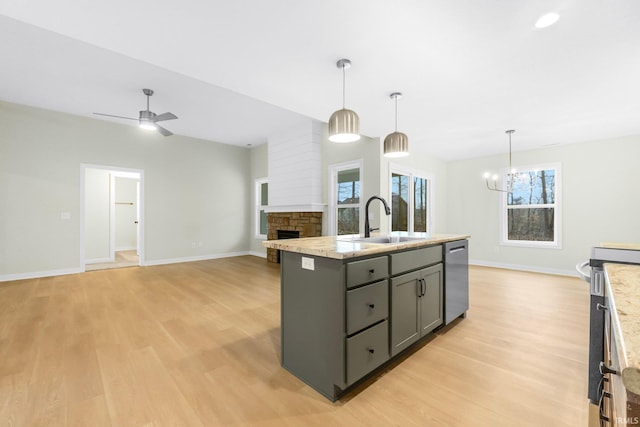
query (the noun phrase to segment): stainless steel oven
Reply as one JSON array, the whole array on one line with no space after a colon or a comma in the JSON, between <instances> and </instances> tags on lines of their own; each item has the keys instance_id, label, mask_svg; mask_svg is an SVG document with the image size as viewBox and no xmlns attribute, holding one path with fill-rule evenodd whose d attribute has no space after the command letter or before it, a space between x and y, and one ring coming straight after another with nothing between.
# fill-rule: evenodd
<instances>
[{"instance_id":1,"label":"stainless steel oven","mask_svg":"<svg viewBox=\"0 0 640 427\"><path fill-rule=\"evenodd\" d=\"M576 266L579 274L590 285L590 317L588 383L588 399L592 404L601 406L603 391L604 376L603 367L608 366L605 356L604 344L605 340L605 312L607 308L605 296L605 277L603 265L609 263L640 264L640 250L624 249L611 244L604 247L592 247L590 259Z\"/></svg>"}]
</instances>

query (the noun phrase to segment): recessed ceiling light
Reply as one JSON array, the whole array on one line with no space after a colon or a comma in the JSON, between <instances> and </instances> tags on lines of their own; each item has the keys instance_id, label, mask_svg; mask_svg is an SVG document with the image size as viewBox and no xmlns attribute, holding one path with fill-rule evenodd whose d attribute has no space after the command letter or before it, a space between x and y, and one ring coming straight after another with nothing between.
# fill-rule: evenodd
<instances>
[{"instance_id":1,"label":"recessed ceiling light","mask_svg":"<svg viewBox=\"0 0 640 427\"><path fill-rule=\"evenodd\" d=\"M536 21L535 26L535 27L540 29L548 27L552 25L558 21L560 16L556 13L551 12L553 13L548 13L542 16Z\"/></svg>"}]
</instances>

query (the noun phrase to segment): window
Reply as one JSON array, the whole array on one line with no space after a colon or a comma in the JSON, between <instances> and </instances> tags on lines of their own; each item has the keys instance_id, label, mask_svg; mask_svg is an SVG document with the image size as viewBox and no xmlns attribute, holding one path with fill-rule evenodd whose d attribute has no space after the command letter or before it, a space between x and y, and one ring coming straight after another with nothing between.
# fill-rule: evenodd
<instances>
[{"instance_id":1,"label":"window","mask_svg":"<svg viewBox=\"0 0 640 427\"><path fill-rule=\"evenodd\" d=\"M330 234L342 235L349 234L360 234L360 209L362 186L361 178L362 170L362 162L350 163L330 166L331 188L330 226Z\"/></svg>"},{"instance_id":2,"label":"window","mask_svg":"<svg viewBox=\"0 0 640 427\"><path fill-rule=\"evenodd\" d=\"M395 169L391 171L390 193L391 191L391 231L431 232L432 226L430 202L431 204L430 184L430 180L420 174L408 171L402 171Z\"/></svg>"},{"instance_id":3,"label":"window","mask_svg":"<svg viewBox=\"0 0 640 427\"><path fill-rule=\"evenodd\" d=\"M256 217L255 230L256 238L267 239L267 214L265 211L268 204L268 182L266 178L256 179L255 189L256 205Z\"/></svg>"},{"instance_id":4,"label":"window","mask_svg":"<svg viewBox=\"0 0 640 427\"><path fill-rule=\"evenodd\" d=\"M508 175L506 170L503 174L504 182L511 187L511 192L502 194L502 244L514 244L524 246L547 247L560 247L560 192L560 164L541 165L518 168L517 172Z\"/></svg>"}]
</instances>

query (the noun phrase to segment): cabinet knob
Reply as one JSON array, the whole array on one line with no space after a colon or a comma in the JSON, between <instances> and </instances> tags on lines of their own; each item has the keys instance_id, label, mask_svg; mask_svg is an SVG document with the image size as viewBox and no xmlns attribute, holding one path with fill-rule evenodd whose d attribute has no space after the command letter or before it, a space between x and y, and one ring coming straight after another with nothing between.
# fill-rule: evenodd
<instances>
[{"instance_id":1,"label":"cabinet knob","mask_svg":"<svg viewBox=\"0 0 640 427\"><path fill-rule=\"evenodd\" d=\"M599 303L597 303L596 306L597 310L600 311L604 310L608 310L608 307Z\"/></svg>"},{"instance_id":2,"label":"cabinet knob","mask_svg":"<svg viewBox=\"0 0 640 427\"><path fill-rule=\"evenodd\" d=\"M369 269L369 273L372 274L374 274L375 270L376 269Z\"/></svg>"},{"instance_id":3,"label":"cabinet knob","mask_svg":"<svg viewBox=\"0 0 640 427\"><path fill-rule=\"evenodd\" d=\"M374 309L375 308L375 304L368 304L368 305L370 309Z\"/></svg>"},{"instance_id":4,"label":"cabinet knob","mask_svg":"<svg viewBox=\"0 0 640 427\"><path fill-rule=\"evenodd\" d=\"M375 350L371 348L369 348L367 349L370 354L374 354L374 352Z\"/></svg>"}]
</instances>

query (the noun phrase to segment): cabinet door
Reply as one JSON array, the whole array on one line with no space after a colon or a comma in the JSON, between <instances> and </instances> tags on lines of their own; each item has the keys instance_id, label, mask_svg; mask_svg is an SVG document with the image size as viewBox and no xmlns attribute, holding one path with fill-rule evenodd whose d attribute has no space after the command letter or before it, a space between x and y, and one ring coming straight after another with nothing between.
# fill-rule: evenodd
<instances>
[{"instance_id":1,"label":"cabinet door","mask_svg":"<svg viewBox=\"0 0 640 427\"><path fill-rule=\"evenodd\" d=\"M419 299L420 311L420 322L421 336L425 335L443 323L443 309L442 298L443 276L443 269L442 264L438 264L431 267L421 270L421 280L424 281L422 286L427 289L423 289L424 295Z\"/></svg>"},{"instance_id":2,"label":"cabinet door","mask_svg":"<svg viewBox=\"0 0 640 427\"><path fill-rule=\"evenodd\" d=\"M420 271L419 271L391 278L391 355L394 356L406 348L419 339L420 335L420 330L418 304L420 289Z\"/></svg>"}]
</instances>

